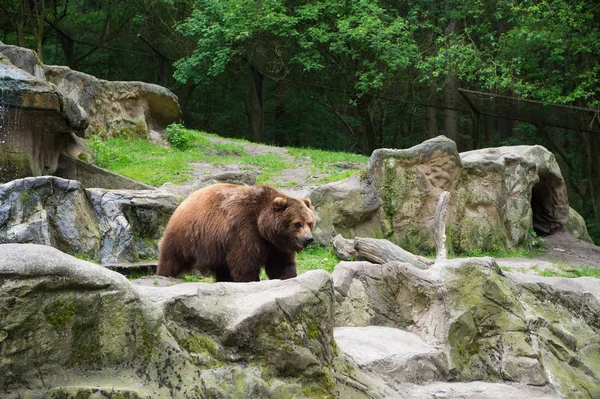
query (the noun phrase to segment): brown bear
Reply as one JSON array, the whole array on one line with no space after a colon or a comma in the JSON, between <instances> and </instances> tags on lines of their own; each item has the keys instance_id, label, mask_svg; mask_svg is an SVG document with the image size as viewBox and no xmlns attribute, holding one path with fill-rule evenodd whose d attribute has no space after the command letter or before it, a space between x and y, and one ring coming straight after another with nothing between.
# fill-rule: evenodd
<instances>
[{"instance_id":1,"label":"brown bear","mask_svg":"<svg viewBox=\"0 0 600 399\"><path fill-rule=\"evenodd\" d=\"M313 241L312 232L315 226L315 216L309 199L296 200L268 186L241 186L230 184L216 184L197 191L180 204L172 216L166 228L160 247L157 274L164 276L176 276L193 268L213 273L218 282L227 281L240 282L259 281L260 269L264 266L269 279L287 279L297 276L295 254L303 249Z\"/></svg>"}]
</instances>

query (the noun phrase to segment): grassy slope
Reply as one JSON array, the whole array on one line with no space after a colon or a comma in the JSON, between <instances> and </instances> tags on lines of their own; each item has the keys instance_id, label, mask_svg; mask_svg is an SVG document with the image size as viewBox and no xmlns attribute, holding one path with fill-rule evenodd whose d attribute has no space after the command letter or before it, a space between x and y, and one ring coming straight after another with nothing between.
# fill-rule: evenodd
<instances>
[{"instance_id":1,"label":"grassy slope","mask_svg":"<svg viewBox=\"0 0 600 399\"><path fill-rule=\"evenodd\" d=\"M211 135L207 133L184 128L178 125L173 125L168 128L170 142L177 144L170 148L165 148L151 143L143 139L125 138L114 138L103 140L94 136L89 142L94 154L94 161L97 165L136 180L158 187L165 182L180 183L193 178L190 162L207 162L215 165L237 163L248 169L259 168L261 172L257 180L257 184L268 184L278 187L277 176L282 170L295 168L296 164L276 153L271 153L260 155L249 155L243 145L249 142L242 140L234 140L229 144L214 143L208 139ZM338 162L351 162L366 166L369 157L360 155L340 152L332 152L310 149L286 148L290 156L297 160L310 161L310 169L326 176L317 183L321 184L342 179L354 174L357 170L344 170L331 164ZM294 185L289 183L285 186Z\"/></svg>"}]
</instances>

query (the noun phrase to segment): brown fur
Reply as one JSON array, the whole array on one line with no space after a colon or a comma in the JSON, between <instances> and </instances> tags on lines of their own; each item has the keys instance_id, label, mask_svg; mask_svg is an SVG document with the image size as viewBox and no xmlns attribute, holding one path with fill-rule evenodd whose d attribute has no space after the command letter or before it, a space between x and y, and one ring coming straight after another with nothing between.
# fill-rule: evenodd
<instances>
[{"instance_id":1,"label":"brown fur","mask_svg":"<svg viewBox=\"0 0 600 399\"><path fill-rule=\"evenodd\" d=\"M315 221L309 199L298 200L287 196L270 187L262 186L238 186L230 184L216 184L197 191L180 204L169 221L161 243L157 274L164 276L176 276L193 268L212 272L218 281L246 282L259 280L260 269L263 265L269 278L286 279L296 276L295 253L300 251L311 242Z\"/></svg>"}]
</instances>

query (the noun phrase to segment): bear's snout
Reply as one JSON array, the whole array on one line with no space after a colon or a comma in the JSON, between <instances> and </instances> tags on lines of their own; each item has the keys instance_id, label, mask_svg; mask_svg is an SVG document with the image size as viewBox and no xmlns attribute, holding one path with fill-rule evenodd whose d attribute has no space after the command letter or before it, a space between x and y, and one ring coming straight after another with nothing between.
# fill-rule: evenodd
<instances>
[{"instance_id":1,"label":"bear's snout","mask_svg":"<svg viewBox=\"0 0 600 399\"><path fill-rule=\"evenodd\" d=\"M313 242L314 240L312 236L309 236L305 238L302 243L304 248L305 248Z\"/></svg>"}]
</instances>

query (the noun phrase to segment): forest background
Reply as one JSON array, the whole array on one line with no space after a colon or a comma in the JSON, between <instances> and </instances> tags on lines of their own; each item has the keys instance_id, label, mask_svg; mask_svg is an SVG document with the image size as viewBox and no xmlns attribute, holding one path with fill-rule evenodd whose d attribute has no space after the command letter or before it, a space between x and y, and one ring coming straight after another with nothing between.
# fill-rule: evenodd
<instances>
[{"instance_id":1,"label":"forest background","mask_svg":"<svg viewBox=\"0 0 600 399\"><path fill-rule=\"evenodd\" d=\"M460 151L505 145L541 144L555 153L568 187L571 206L584 216L593 241L600 244L600 0L443 0L382 1L378 0L127 0L0 0L0 41L34 49L43 63L64 65L106 80L137 80L163 85L178 95L186 126L230 137L241 137L265 143L370 154L376 147L405 148L442 133L456 142ZM506 100L507 107L485 105L485 95L470 95L466 90L514 98L522 101Z\"/></svg>"}]
</instances>

